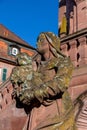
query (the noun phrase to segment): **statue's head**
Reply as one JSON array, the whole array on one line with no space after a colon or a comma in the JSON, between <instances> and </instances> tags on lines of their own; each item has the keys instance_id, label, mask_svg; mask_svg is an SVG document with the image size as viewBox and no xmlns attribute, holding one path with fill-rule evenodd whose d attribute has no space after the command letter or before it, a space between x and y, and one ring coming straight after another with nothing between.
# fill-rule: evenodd
<instances>
[{"instance_id":1,"label":"statue's head","mask_svg":"<svg viewBox=\"0 0 87 130\"><path fill-rule=\"evenodd\" d=\"M38 51L42 54L48 51L49 49L49 43L44 33L42 33L38 36L37 41L37 47Z\"/></svg>"},{"instance_id":2,"label":"statue's head","mask_svg":"<svg viewBox=\"0 0 87 130\"><path fill-rule=\"evenodd\" d=\"M26 64L32 65L32 58L26 53L19 53L16 57L18 65L28 65Z\"/></svg>"},{"instance_id":3,"label":"statue's head","mask_svg":"<svg viewBox=\"0 0 87 130\"><path fill-rule=\"evenodd\" d=\"M58 36L51 32L44 32L40 33L40 34L37 39L37 45L38 51L43 52L43 51L47 51L47 49L50 48L48 47L53 48L57 51L61 50L60 49L60 41Z\"/></svg>"}]
</instances>

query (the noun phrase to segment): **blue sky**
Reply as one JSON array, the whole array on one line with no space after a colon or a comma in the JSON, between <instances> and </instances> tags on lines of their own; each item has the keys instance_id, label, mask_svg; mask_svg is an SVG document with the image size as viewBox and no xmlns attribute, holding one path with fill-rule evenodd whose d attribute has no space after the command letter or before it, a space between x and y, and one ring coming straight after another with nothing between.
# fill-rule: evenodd
<instances>
[{"instance_id":1,"label":"blue sky","mask_svg":"<svg viewBox=\"0 0 87 130\"><path fill-rule=\"evenodd\" d=\"M58 0L0 0L0 23L7 27L7 28L13 32L18 36L20 37L31 45L31 46L36 47L36 42L37 36L38 36L40 32L49 31L54 32L56 35L58 32Z\"/></svg>"}]
</instances>

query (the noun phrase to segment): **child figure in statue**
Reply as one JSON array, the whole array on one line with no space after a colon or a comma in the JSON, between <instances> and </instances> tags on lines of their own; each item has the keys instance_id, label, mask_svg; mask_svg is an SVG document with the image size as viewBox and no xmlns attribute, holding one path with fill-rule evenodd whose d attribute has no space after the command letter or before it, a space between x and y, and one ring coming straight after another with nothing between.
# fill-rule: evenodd
<instances>
[{"instance_id":1,"label":"child figure in statue","mask_svg":"<svg viewBox=\"0 0 87 130\"><path fill-rule=\"evenodd\" d=\"M41 78L42 76L42 74L37 71L35 71L36 66L37 67L34 61L32 61L32 57L31 57L26 53L21 53L17 55L16 58L17 66L13 68L15 69L12 70L11 79L11 81L14 87L13 96L17 96L17 97L21 95L22 93L23 95L23 91L26 91L27 93L27 90L30 91L28 90L32 91L36 88L34 87L39 85L40 86L43 82ZM22 102L26 104L27 103L28 105L28 102L24 102L24 99ZM22 97L20 97L20 100L22 100Z\"/></svg>"}]
</instances>

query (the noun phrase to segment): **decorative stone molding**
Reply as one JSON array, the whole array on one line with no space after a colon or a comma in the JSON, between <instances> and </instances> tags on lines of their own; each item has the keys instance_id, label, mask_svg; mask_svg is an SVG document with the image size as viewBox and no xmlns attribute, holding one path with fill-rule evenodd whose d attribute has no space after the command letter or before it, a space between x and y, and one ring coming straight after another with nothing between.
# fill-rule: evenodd
<instances>
[{"instance_id":1,"label":"decorative stone molding","mask_svg":"<svg viewBox=\"0 0 87 130\"><path fill-rule=\"evenodd\" d=\"M75 67L76 65L77 67L77 41L75 40L73 40L69 42L70 48L69 55Z\"/></svg>"},{"instance_id":2,"label":"decorative stone molding","mask_svg":"<svg viewBox=\"0 0 87 130\"><path fill-rule=\"evenodd\" d=\"M82 37L78 39L78 40L80 44L79 50L80 58L81 58L80 65L87 64L87 46L86 42L87 38L86 37Z\"/></svg>"},{"instance_id":3,"label":"decorative stone molding","mask_svg":"<svg viewBox=\"0 0 87 130\"><path fill-rule=\"evenodd\" d=\"M62 44L61 47L62 54L63 53L67 56L68 56L67 45L68 44Z\"/></svg>"}]
</instances>

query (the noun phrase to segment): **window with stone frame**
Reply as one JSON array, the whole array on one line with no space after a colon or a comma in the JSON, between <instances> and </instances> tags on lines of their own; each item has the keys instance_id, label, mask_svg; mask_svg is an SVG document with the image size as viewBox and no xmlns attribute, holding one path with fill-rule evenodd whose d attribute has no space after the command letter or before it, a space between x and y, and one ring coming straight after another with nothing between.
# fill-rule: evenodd
<instances>
[{"instance_id":1,"label":"window with stone frame","mask_svg":"<svg viewBox=\"0 0 87 130\"><path fill-rule=\"evenodd\" d=\"M7 70L8 69L4 68L2 70L2 82L6 81L7 74Z\"/></svg>"},{"instance_id":2,"label":"window with stone frame","mask_svg":"<svg viewBox=\"0 0 87 130\"><path fill-rule=\"evenodd\" d=\"M9 55L15 56L20 52L20 48L18 46L14 45L10 45L8 50L9 50L8 54L9 52Z\"/></svg>"}]
</instances>

